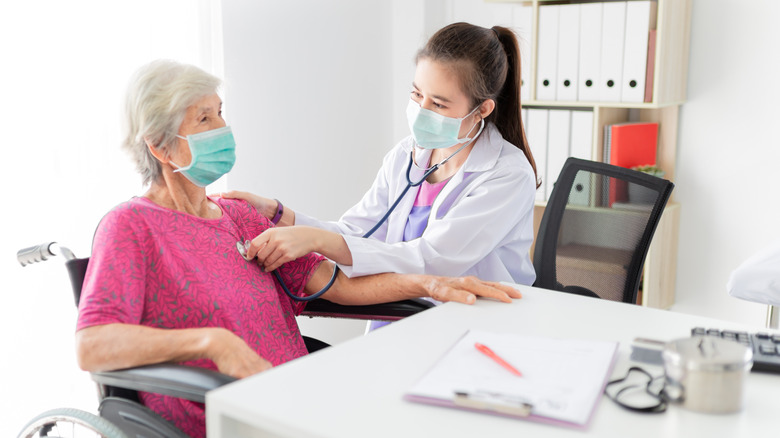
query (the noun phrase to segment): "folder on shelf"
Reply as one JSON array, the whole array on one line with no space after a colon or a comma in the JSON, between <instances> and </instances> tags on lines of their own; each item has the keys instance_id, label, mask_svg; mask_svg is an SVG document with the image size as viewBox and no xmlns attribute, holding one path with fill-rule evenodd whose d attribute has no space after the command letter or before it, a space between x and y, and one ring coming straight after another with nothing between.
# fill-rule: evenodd
<instances>
[{"instance_id":1,"label":"folder on shelf","mask_svg":"<svg viewBox=\"0 0 780 438\"><path fill-rule=\"evenodd\" d=\"M624 52L623 59L622 88L622 102L644 102L645 88L647 68L648 46L649 31L655 27L657 12L657 2L648 0L629 1L626 7Z\"/></svg>"},{"instance_id":2,"label":"folder on shelf","mask_svg":"<svg viewBox=\"0 0 780 438\"><path fill-rule=\"evenodd\" d=\"M602 20L602 3L580 4L580 23L579 28L580 36L578 61L579 65L578 78L578 101L597 102L599 98L601 52Z\"/></svg>"},{"instance_id":3,"label":"folder on shelf","mask_svg":"<svg viewBox=\"0 0 780 438\"><path fill-rule=\"evenodd\" d=\"M559 18L557 73L556 101L576 101L577 97L579 61L579 26L580 4L568 4L566 5L560 5Z\"/></svg>"},{"instance_id":4,"label":"folder on shelf","mask_svg":"<svg viewBox=\"0 0 780 438\"><path fill-rule=\"evenodd\" d=\"M587 428L600 400L615 361L618 343L613 341L561 339L520 334L496 333L469 329L403 397L408 401L518 418L581 429ZM474 347L478 343L488 346L498 357L520 372L519 377Z\"/></svg>"},{"instance_id":5,"label":"folder on shelf","mask_svg":"<svg viewBox=\"0 0 780 438\"><path fill-rule=\"evenodd\" d=\"M649 30L648 42L648 46L645 89L644 96L644 102L649 103L653 102L654 77L655 67L656 39L656 35L657 31L654 29Z\"/></svg>"},{"instance_id":6,"label":"folder on shelf","mask_svg":"<svg viewBox=\"0 0 780 438\"><path fill-rule=\"evenodd\" d=\"M593 111L572 111L571 118L571 127L570 156L581 159L592 160L593 116ZM587 206L591 204L591 188L593 184L591 180L591 174L584 172L580 172L575 176L574 183L574 187L569 196L569 204Z\"/></svg>"},{"instance_id":7,"label":"folder on shelf","mask_svg":"<svg viewBox=\"0 0 780 438\"><path fill-rule=\"evenodd\" d=\"M552 101L556 99L557 72L558 45L559 41L558 29L560 5L546 5L539 7L538 27L538 41L536 83L536 100L543 100Z\"/></svg>"},{"instance_id":8,"label":"folder on shelf","mask_svg":"<svg viewBox=\"0 0 780 438\"><path fill-rule=\"evenodd\" d=\"M545 187L547 178L546 174L547 160L548 116L549 111L545 109L529 108L527 117L528 123L526 136L536 164L537 177L541 180L541 186L537 188L535 201L542 202L546 200L546 194Z\"/></svg>"},{"instance_id":9,"label":"folder on shelf","mask_svg":"<svg viewBox=\"0 0 780 438\"><path fill-rule=\"evenodd\" d=\"M605 126L604 161L617 166L628 168L641 165L652 165L656 163L658 134L658 123L648 122L630 122ZM616 181L610 184L608 192L608 202L610 206L615 202L625 202L627 198L625 184L618 184L622 181Z\"/></svg>"},{"instance_id":10,"label":"folder on shelf","mask_svg":"<svg viewBox=\"0 0 780 438\"><path fill-rule=\"evenodd\" d=\"M570 154L569 146L570 140L571 115L572 111L569 110L550 110L548 118L548 139L547 166L545 187L546 201L550 196L554 186L566 160Z\"/></svg>"},{"instance_id":11,"label":"folder on shelf","mask_svg":"<svg viewBox=\"0 0 780 438\"><path fill-rule=\"evenodd\" d=\"M521 60L521 101L533 99L530 93L533 34L532 24L533 22L533 7L520 5L514 7L512 15L513 21L513 28L518 36L519 45Z\"/></svg>"},{"instance_id":12,"label":"folder on shelf","mask_svg":"<svg viewBox=\"0 0 780 438\"><path fill-rule=\"evenodd\" d=\"M607 2L602 4L603 9L602 20L601 59L600 69L599 100L607 102L617 102L621 100L622 96L621 88L622 84L623 54L625 35L626 2Z\"/></svg>"}]
</instances>

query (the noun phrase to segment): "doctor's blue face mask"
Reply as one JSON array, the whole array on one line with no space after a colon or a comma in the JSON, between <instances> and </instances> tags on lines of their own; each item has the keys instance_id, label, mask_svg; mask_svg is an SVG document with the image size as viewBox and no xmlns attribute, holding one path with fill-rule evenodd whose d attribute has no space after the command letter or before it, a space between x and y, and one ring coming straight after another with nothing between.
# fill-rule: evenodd
<instances>
[{"instance_id":1,"label":"doctor's blue face mask","mask_svg":"<svg viewBox=\"0 0 780 438\"><path fill-rule=\"evenodd\" d=\"M170 163L177 168L174 172L180 172L194 184L200 187L206 187L231 170L235 163L235 141L230 126L220 128L186 136L176 136L187 141L191 154L191 163L186 167L182 167L171 161Z\"/></svg>"},{"instance_id":2,"label":"doctor's blue face mask","mask_svg":"<svg viewBox=\"0 0 780 438\"><path fill-rule=\"evenodd\" d=\"M475 137L470 137L458 138L459 133L462 121L472 115L480 106L475 107L470 113L461 118L451 118L423 108L414 100L410 99L406 112L408 122L412 135L419 146L425 149L433 149L446 148L472 140ZM473 130L475 124L469 132ZM484 119L480 122L484 123Z\"/></svg>"}]
</instances>

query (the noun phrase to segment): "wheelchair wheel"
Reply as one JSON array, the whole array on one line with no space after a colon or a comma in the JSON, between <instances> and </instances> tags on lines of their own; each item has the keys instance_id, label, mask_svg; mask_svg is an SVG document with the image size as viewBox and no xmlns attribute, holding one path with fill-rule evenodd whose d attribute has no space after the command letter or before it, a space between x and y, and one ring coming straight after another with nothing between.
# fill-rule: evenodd
<instances>
[{"instance_id":1,"label":"wheelchair wheel","mask_svg":"<svg viewBox=\"0 0 780 438\"><path fill-rule=\"evenodd\" d=\"M93 414L73 408L60 408L44 412L29 422L18 436L18 438L37 438L41 437L62 438L102 437L107 438L128 438L126 434L120 430L112 423L105 419Z\"/></svg>"}]
</instances>

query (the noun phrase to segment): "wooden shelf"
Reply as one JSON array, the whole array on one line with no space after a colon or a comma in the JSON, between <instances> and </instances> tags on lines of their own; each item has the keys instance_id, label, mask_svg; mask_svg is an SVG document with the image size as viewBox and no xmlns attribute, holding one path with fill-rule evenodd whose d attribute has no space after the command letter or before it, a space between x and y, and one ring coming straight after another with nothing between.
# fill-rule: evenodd
<instances>
[{"instance_id":1,"label":"wooden shelf","mask_svg":"<svg viewBox=\"0 0 780 438\"><path fill-rule=\"evenodd\" d=\"M544 108L552 110L592 110L594 114L591 157L595 161L603 161L604 126L624 122L655 122L659 124L658 152L656 164L665 171L665 178L674 181L676 173L676 166L679 108L686 100L692 0L657 0L656 45L652 102L646 103L536 100L536 70L538 51L539 8L553 4L594 3L588 0L533 0L511 2L520 5L532 7L532 31L530 61L530 77L523 80L529 81L531 98L523 101L524 108ZM667 308L674 304L680 205L675 203L673 194L657 228L646 259L640 296L640 304L652 307ZM610 265L610 261L594 260L589 269L604 275L601 281L609 281L609 275L604 269ZM535 234L547 203L538 201L535 205L534 218ZM575 246L567 250L573 253L584 250ZM575 262L583 266L582 260Z\"/></svg>"}]
</instances>

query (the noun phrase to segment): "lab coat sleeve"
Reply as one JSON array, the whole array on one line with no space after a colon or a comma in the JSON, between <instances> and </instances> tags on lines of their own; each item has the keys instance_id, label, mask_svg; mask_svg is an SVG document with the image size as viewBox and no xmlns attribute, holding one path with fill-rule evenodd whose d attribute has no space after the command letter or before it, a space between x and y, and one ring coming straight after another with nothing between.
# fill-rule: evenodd
<instances>
[{"instance_id":1,"label":"lab coat sleeve","mask_svg":"<svg viewBox=\"0 0 780 438\"><path fill-rule=\"evenodd\" d=\"M770 247L744 261L739 267L732 272L727 285L728 292L731 296L749 301L772 305L780 305L780 240Z\"/></svg>"},{"instance_id":2,"label":"lab coat sleeve","mask_svg":"<svg viewBox=\"0 0 780 438\"><path fill-rule=\"evenodd\" d=\"M523 249L517 252L517 257L527 257L533 238L533 205L535 197L534 178L529 166L527 171L520 171L509 164L494 172L487 172L476 177L485 179L469 185L472 189L460 193L447 213L439 219L431 218L428 227L420 238L407 242L387 243L373 239L345 236L346 241L353 256L353 266L341 268L347 276L358 276L384 272L394 272L454 276L461 275L509 239L524 239Z\"/></svg>"}]
</instances>

